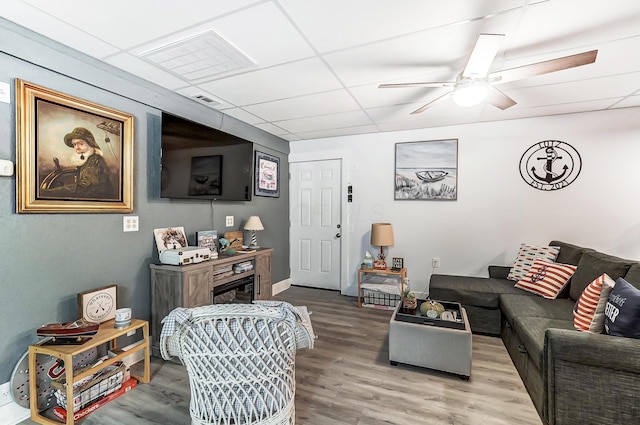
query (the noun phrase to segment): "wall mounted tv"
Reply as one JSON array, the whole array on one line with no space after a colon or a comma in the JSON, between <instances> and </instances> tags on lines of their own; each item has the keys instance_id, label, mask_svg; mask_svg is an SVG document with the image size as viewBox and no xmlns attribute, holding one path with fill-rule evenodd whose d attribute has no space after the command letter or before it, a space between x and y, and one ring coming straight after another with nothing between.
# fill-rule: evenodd
<instances>
[{"instance_id":1,"label":"wall mounted tv","mask_svg":"<svg viewBox=\"0 0 640 425\"><path fill-rule=\"evenodd\" d=\"M227 201L251 201L252 184L253 143L244 139L204 125L167 113L163 112L161 139L162 159L161 198L176 198Z\"/></svg>"}]
</instances>

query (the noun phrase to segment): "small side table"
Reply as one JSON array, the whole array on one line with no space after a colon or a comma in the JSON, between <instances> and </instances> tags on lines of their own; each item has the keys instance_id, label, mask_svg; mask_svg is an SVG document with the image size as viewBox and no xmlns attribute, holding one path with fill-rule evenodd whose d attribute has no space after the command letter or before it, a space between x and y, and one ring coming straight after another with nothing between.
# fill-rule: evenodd
<instances>
[{"instance_id":1,"label":"small side table","mask_svg":"<svg viewBox=\"0 0 640 425\"><path fill-rule=\"evenodd\" d=\"M97 333L88 341L81 345L41 345L42 343L29 346L29 383L31 420L40 424L59 425L59 421L52 420L40 415L37 404L38 398L32 395L37 394L36 358L37 354L43 354L53 356L63 360L65 366L66 383L74 383L108 366L113 364L138 351L144 350L144 368L142 376L132 376L145 384L150 381L150 358L149 325L147 321L134 319L128 327L115 329L115 320L111 319L101 324ZM80 354L92 348L105 344L110 344L111 349L117 348L117 339L137 329L142 329L143 343L106 360L101 364L85 370L74 375L73 365L73 356ZM73 385L67 385L67 404L66 411L72 413L67 415L66 425L74 425L73 402Z\"/></svg>"},{"instance_id":2,"label":"small side table","mask_svg":"<svg viewBox=\"0 0 640 425\"><path fill-rule=\"evenodd\" d=\"M390 310L395 309L395 305L391 306L371 304L369 303L363 302L363 285L370 286L384 284L387 276L388 277L400 284L401 294L404 288L404 282L406 278L406 267L396 271L389 268L383 270L381 269L376 269L371 268L367 269L358 269L358 307L372 307Z\"/></svg>"}]
</instances>

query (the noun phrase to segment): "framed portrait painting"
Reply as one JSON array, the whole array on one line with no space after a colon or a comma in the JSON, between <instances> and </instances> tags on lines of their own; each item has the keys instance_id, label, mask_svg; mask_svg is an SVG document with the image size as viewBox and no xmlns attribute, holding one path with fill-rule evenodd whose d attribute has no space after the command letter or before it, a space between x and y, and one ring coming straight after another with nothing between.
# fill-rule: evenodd
<instances>
[{"instance_id":1,"label":"framed portrait painting","mask_svg":"<svg viewBox=\"0 0 640 425\"><path fill-rule=\"evenodd\" d=\"M133 211L133 141L134 119L132 115L17 79L16 83L17 149L17 173L16 204L18 213L129 213Z\"/></svg>"},{"instance_id":2,"label":"framed portrait painting","mask_svg":"<svg viewBox=\"0 0 640 425\"><path fill-rule=\"evenodd\" d=\"M458 170L457 163L458 152L457 147L457 139L396 143L395 148L395 200L457 200L457 174Z\"/></svg>"},{"instance_id":3,"label":"framed portrait painting","mask_svg":"<svg viewBox=\"0 0 640 425\"><path fill-rule=\"evenodd\" d=\"M255 153L255 174L254 191L256 196L275 197L279 197L280 193L279 171L280 165L280 158L257 151Z\"/></svg>"}]
</instances>

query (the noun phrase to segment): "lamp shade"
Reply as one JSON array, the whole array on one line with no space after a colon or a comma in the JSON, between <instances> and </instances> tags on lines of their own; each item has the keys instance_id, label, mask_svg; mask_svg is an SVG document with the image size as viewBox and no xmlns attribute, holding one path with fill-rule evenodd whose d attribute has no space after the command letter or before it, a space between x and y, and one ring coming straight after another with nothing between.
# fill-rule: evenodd
<instances>
[{"instance_id":1,"label":"lamp shade","mask_svg":"<svg viewBox=\"0 0 640 425\"><path fill-rule=\"evenodd\" d=\"M244 227L245 230L260 231L264 230L264 228L259 216L250 216L246 223Z\"/></svg>"},{"instance_id":2,"label":"lamp shade","mask_svg":"<svg viewBox=\"0 0 640 425\"><path fill-rule=\"evenodd\" d=\"M392 225L389 223L373 223L371 230L371 245L383 247L390 246L394 244L394 239Z\"/></svg>"}]
</instances>

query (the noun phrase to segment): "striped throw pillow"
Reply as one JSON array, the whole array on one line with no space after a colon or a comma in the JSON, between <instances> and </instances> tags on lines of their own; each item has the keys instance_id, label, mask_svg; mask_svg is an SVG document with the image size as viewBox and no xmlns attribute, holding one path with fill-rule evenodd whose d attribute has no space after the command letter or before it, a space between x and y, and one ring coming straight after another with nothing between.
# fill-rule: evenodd
<instances>
[{"instance_id":1,"label":"striped throw pillow","mask_svg":"<svg viewBox=\"0 0 640 425\"><path fill-rule=\"evenodd\" d=\"M598 277L585 288L575 304L573 312L575 330L597 333L602 333L604 330L604 313L607 300L611 291L615 285L615 281L605 273Z\"/></svg>"},{"instance_id":2,"label":"striped throw pillow","mask_svg":"<svg viewBox=\"0 0 640 425\"><path fill-rule=\"evenodd\" d=\"M548 299L555 299L566 285L576 269L576 266L551 262L536 259L524 278L517 282L515 287L534 293Z\"/></svg>"},{"instance_id":3,"label":"striped throw pillow","mask_svg":"<svg viewBox=\"0 0 640 425\"><path fill-rule=\"evenodd\" d=\"M560 247L554 246L536 246L522 243L520 247L518 254L510 271L507 278L511 280L518 281L524 278L535 260L539 259L554 262L556 259L560 250Z\"/></svg>"}]
</instances>

